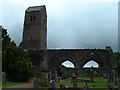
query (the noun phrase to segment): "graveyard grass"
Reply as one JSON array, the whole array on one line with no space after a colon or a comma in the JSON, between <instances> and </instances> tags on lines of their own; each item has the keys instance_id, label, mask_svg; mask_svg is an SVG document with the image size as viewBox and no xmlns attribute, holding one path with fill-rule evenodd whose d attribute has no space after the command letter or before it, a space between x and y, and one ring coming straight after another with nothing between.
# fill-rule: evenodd
<instances>
[{"instance_id":1,"label":"graveyard grass","mask_svg":"<svg viewBox=\"0 0 120 90\"><path fill-rule=\"evenodd\" d=\"M96 82L98 83L93 83L87 82L87 85L94 85L93 89L94 88L107 88L108 85L113 85L113 83L107 83L105 82L109 79L104 79L101 77L94 77L94 80L98 81ZM56 82L55 84L56 88L59 88L60 84L70 87L73 87L73 84L71 82L72 78L68 78L66 79L59 81L61 82ZM0 84L0 87L7 87L17 85L21 85L27 83L25 82L6 82L6 84L2 84L4 85ZM81 88L86 87L85 82L77 82L77 86ZM80 77L80 79L89 79L89 77Z\"/></svg>"},{"instance_id":2,"label":"graveyard grass","mask_svg":"<svg viewBox=\"0 0 120 90\"><path fill-rule=\"evenodd\" d=\"M25 84L27 82L6 82L6 84L0 84L0 87L7 87L17 85Z\"/></svg>"},{"instance_id":3,"label":"graveyard grass","mask_svg":"<svg viewBox=\"0 0 120 90\"><path fill-rule=\"evenodd\" d=\"M113 83L109 83L105 82L109 79L104 79L101 77L94 77L94 80L98 81L96 82L98 83L94 83L86 82L88 86L89 85L93 85L94 87L92 88L108 88L108 85L113 85ZM67 78L69 79L61 80L60 82L56 82L55 84L57 89L58 87L59 89L60 84L70 87L73 87L73 84L71 82L71 78ZM77 83L77 87L81 87L80 88L86 87L85 82L80 82L79 80ZM79 79L89 79L89 77L82 77Z\"/></svg>"}]
</instances>

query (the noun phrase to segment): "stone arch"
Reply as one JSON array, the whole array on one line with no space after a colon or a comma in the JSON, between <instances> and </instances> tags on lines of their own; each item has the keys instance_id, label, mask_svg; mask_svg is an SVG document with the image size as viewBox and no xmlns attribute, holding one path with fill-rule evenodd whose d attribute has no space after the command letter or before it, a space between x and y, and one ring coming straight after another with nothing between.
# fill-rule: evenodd
<instances>
[{"instance_id":1,"label":"stone arch","mask_svg":"<svg viewBox=\"0 0 120 90\"><path fill-rule=\"evenodd\" d=\"M99 68L98 68L101 73L101 75L106 74L104 73L109 74L109 68L111 65L110 61L108 60L110 60L108 55L108 51L107 54L105 50L103 51L99 51L93 50L95 51L90 51L89 53L89 51L85 53L84 54L79 61L78 65L79 67L79 71L78 72L80 76L85 76L83 74L85 69L83 69L83 66L88 62L92 60L99 64Z\"/></svg>"},{"instance_id":2,"label":"stone arch","mask_svg":"<svg viewBox=\"0 0 120 90\"><path fill-rule=\"evenodd\" d=\"M54 54L52 58L48 60L48 68L51 72L51 70L54 71L56 67L60 66L60 64L61 66L63 62L68 61L69 61L74 64L75 68L76 67L76 63L73 57L72 57L66 53L58 53L60 54L56 53L55 56Z\"/></svg>"},{"instance_id":3,"label":"stone arch","mask_svg":"<svg viewBox=\"0 0 120 90\"><path fill-rule=\"evenodd\" d=\"M92 60L96 62L97 64L98 62L99 67L103 67L105 65L101 64L104 62L94 59L95 58L89 58L89 59L82 61L81 65L79 66L83 68L84 65L88 62Z\"/></svg>"},{"instance_id":4,"label":"stone arch","mask_svg":"<svg viewBox=\"0 0 120 90\"><path fill-rule=\"evenodd\" d=\"M96 52L89 52L87 53L83 56L81 58L79 62L79 67L82 68L85 64L91 60L92 60L99 64L99 67L104 67L109 66L111 65L105 62L108 61L108 58L104 57L106 56L101 54L102 53Z\"/></svg>"},{"instance_id":5,"label":"stone arch","mask_svg":"<svg viewBox=\"0 0 120 90\"><path fill-rule=\"evenodd\" d=\"M84 68L91 68L92 66L95 68L99 68L99 66L99 64L93 60L91 60L87 62L83 67ZM97 65L98 65L98 66L94 66L95 65L88 66L87 65L91 63L91 62ZM86 66L85 66L85 65L86 65Z\"/></svg>"},{"instance_id":6,"label":"stone arch","mask_svg":"<svg viewBox=\"0 0 120 90\"><path fill-rule=\"evenodd\" d=\"M68 68L75 68L75 65L71 62L68 60L67 60L63 62L62 65ZM69 64L69 65L68 66L68 64Z\"/></svg>"}]
</instances>

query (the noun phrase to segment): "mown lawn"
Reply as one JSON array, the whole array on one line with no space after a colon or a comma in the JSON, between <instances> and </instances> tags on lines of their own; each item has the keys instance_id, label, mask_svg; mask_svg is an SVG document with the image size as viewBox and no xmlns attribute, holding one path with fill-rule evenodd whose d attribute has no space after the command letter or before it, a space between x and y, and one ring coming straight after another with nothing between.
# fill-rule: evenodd
<instances>
[{"instance_id":1,"label":"mown lawn","mask_svg":"<svg viewBox=\"0 0 120 90\"><path fill-rule=\"evenodd\" d=\"M97 81L96 83L86 82L88 86L92 85L94 89L95 88L107 88L109 84L110 85L113 85L113 83L106 83L107 81L107 79L103 79L102 77L94 77L94 80ZM71 81L71 78L67 78L69 79L61 80L60 82L56 82L55 84L58 89L60 85L61 84L69 87L73 87L73 85ZM84 88L82 87L86 87L86 86L85 82L82 82L78 81L77 83L77 87ZM89 77L80 77L82 78L78 78L81 79L89 79Z\"/></svg>"},{"instance_id":2,"label":"mown lawn","mask_svg":"<svg viewBox=\"0 0 120 90\"><path fill-rule=\"evenodd\" d=\"M6 84L0 84L0 87L7 87L15 85L19 85L27 83L25 82L6 82Z\"/></svg>"}]
</instances>

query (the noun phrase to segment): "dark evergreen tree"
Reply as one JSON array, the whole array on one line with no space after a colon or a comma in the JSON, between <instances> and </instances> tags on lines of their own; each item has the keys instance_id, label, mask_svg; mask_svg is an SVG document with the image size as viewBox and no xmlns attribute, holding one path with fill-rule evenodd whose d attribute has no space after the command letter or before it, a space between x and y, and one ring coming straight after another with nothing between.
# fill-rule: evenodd
<instances>
[{"instance_id":1,"label":"dark evergreen tree","mask_svg":"<svg viewBox=\"0 0 120 90\"><path fill-rule=\"evenodd\" d=\"M2 28L2 49L3 51L6 47L11 41L11 39L7 33L7 29Z\"/></svg>"},{"instance_id":2,"label":"dark evergreen tree","mask_svg":"<svg viewBox=\"0 0 120 90\"><path fill-rule=\"evenodd\" d=\"M3 33L2 31L2 42L3 40L2 47L3 45L2 54L2 68L4 73L5 71L7 75L7 79L10 81L28 81L29 79L32 75L32 70L33 68L31 60L29 57L27 50L24 49L24 48L16 46L15 42L13 40L11 43L11 38L10 38L8 34L7 36L7 31L6 29L2 29Z\"/></svg>"}]
</instances>

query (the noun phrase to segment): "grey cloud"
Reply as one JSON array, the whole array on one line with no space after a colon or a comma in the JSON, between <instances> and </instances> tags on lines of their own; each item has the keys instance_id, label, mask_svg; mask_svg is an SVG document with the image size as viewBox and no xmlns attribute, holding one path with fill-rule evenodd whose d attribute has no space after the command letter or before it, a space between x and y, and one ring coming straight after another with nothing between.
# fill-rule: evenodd
<instances>
[{"instance_id":1,"label":"grey cloud","mask_svg":"<svg viewBox=\"0 0 120 90\"><path fill-rule=\"evenodd\" d=\"M74 2L74 4L72 3L65 3L56 5L56 4L49 3L45 2L47 8L48 22L48 36L47 34L48 40L47 39L48 44L48 48L105 48L105 46L109 45L115 50L113 51L117 51L118 37L117 39L118 35L117 16L117 3L109 3L104 2L102 3L96 2L92 3L78 3ZM8 31L12 39L16 41L18 45L21 42L22 38L23 25L24 19L24 15L25 11L29 6L26 1L23 6L23 3L10 3L7 7L5 6L3 6L3 23L2 23L4 27L8 29L10 31ZM39 3L40 5L44 3Z\"/></svg>"}]
</instances>

